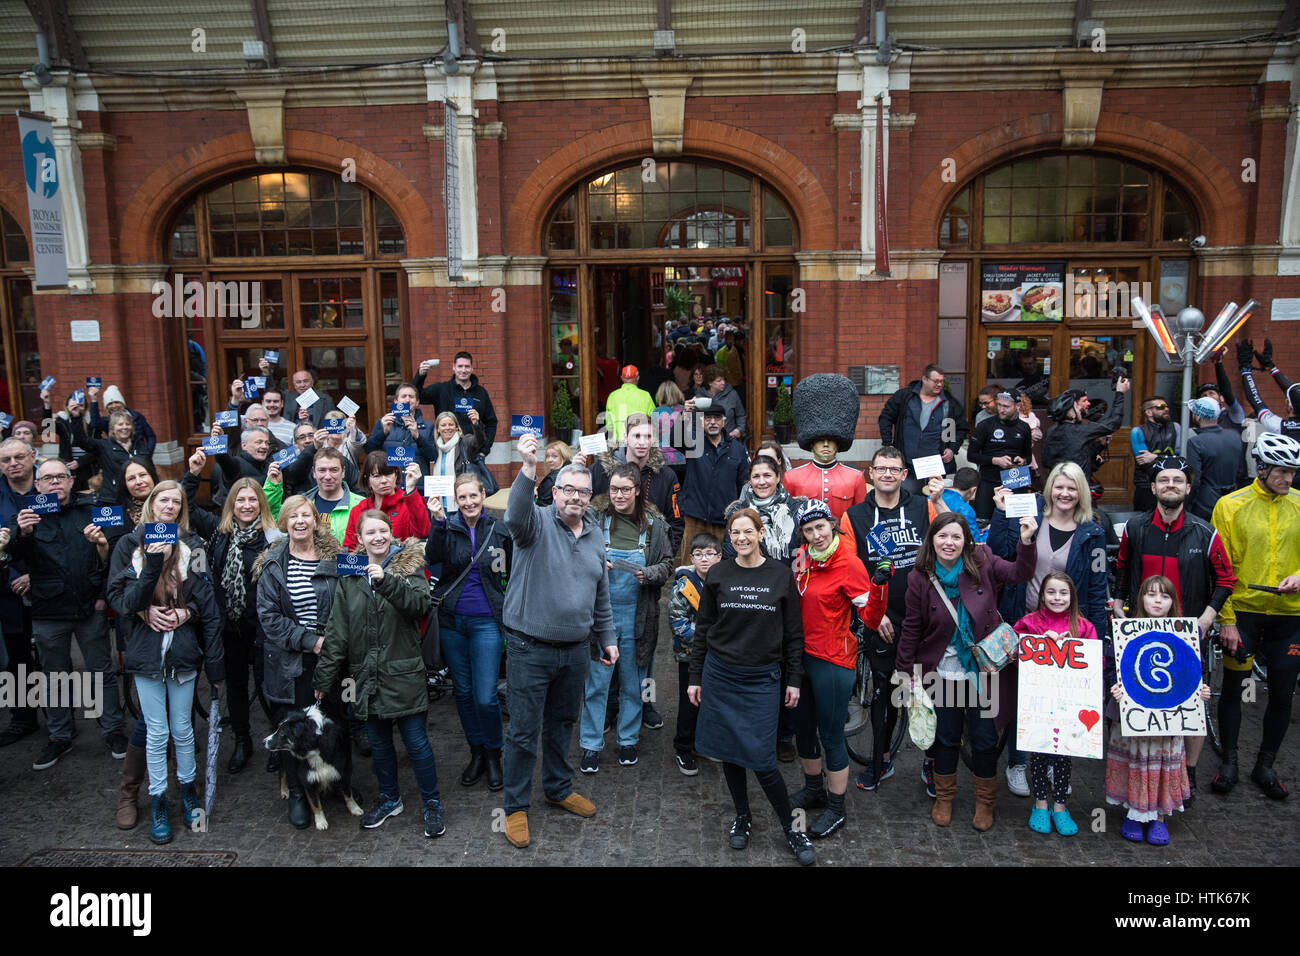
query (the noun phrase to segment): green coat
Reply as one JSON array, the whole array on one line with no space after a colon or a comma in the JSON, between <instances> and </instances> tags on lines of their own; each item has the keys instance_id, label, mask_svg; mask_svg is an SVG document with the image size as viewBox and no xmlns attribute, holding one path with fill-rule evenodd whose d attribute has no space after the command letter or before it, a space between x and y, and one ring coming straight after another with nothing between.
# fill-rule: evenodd
<instances>
[{"instance_id":1,"label":"green coat","mask_svg":"<svg viewBox=\"0 0 1300 956\"><path fill-rule=\"evenodd\" d=\"M363 720L372 716L391 719L428 711L427 682L421 642L421 623L430 610L430 592L424 573L424 541L409 538L384 564L386 574L373 589L367 577L340 577L325 633L323 646L313 679L313 688L327 694L345 677L356 683L344 687L344 700L353 703L356 716Z\"/></svg>"}]
</instances>

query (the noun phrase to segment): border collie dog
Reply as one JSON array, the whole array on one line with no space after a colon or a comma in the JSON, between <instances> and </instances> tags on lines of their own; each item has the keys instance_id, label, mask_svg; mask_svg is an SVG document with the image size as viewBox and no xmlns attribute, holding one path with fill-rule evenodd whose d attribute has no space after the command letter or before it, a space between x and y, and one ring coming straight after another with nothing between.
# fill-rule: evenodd
<instances>
[{"instance_id":1,"label":"border collie dog","mask_svg":"<svg viewBox=\"0 0 1300 956\"><path fill-rule=\"evenodd\" d=\"M301 710L295 710L287 714L275 731L264 739L266 750L284 753L285 758L297 761L298 775L308 802L313 812L316 830L326 830L328 826L322 807L322 796L336 789L341 793L350 813L356 817L364 814L353 793L351 782L352 762L350 741L339 722L324 714L318 703ZM281 772L281 798L288 799L287 777Z\"/></svg>"}]
</instances>

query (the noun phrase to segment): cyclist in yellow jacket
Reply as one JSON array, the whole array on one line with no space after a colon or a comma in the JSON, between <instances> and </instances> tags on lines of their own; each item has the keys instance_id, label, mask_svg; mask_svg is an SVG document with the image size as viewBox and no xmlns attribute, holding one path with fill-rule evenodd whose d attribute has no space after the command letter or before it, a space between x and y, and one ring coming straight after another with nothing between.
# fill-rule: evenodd
<instances>
[{"instance_id":1,"label":"cyclist in yellow jacket","mask_svg":"<svg viewBox=\"0 0 1300 956\"><path fill-rule=\"evenodd\" d=\"M609 395L606 405L605 427L611 439L615 441L622 441L624 437L626 419L631 413L640 412L652 417L656 405L651 395L639 387L639 371L635 365L625 365L619 373L623 384Z\"/></svg>"},{"instance_id":2,"label":"cyclist in yellow jacket","mask_svg":"<svg viewBox=\"0 0 1300 956\"><path fill-rule=\"evenodd\" d=\"M1300 490L1291 488L1300 463L1300 442L1283 435L1263 433L1253 447L1258 476L1253 484L1221 498L1213 511L1212 522L1224 542L1237 577L1236 587L1220 613L1223 645L1231 655L1240 647L1267 663L1268 703L1264 714L1262 739L1251 779L1272 799L1285 799L1289 794L1272 767L1290 720L1293 694L1300 674ZM1219 714L1224 751L1223 765L1211 785L1216 792L1226 795L1238 781L1237 746L1241 720L1241 690L1251 671L1251 658L1241 662L1227 655Z\"/></svg>"}]
</instances>

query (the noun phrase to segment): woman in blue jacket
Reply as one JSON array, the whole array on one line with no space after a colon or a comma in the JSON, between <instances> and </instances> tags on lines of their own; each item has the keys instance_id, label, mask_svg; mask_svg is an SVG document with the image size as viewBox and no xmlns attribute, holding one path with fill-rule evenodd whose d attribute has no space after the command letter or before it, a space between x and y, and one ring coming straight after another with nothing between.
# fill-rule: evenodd
<instances>
[{"instance_id":1,"label":"woman in blue jacket","mask_svg":"<svg viewBox=\"0 0 1300 956\"><path fill-rule=\"evenodd\" d=\"M480 477L472 471L458 475L453 486L458 510L448 517L438 496L427 499L432 525L425 549L425 562L438 578L434 590L442 654L452 673L457 710L472 755L461 776L462 785L473 786L486 772L489 791L503 789L502 755L503 729L498 694L498 682L503 645L502 612L513 544L505 525L484 512L485 493Z\"/></svg>"},{"instance_id":2,"label":"woman in blue jacket","mask_svg":"<svg viewBox=\"0 0 1300 956\"><path fill-rule=\"evenodd\" d=\"M1080 615L1090 621L1103 641L1109 641L1106 534L1104 528L1094 520L1088 482L1081 468L1073 462L1059 462L1047 475L1042 496L1035 496L1041 518L1035 540L1037 555L1034 575L1029 581L1005 590L999 608L1005 622L1017 621L1027 613L1037 609L1041 582L1052 571L1063 571L1075 583ZM995 494L995 510L990 525L987 543L995 554L1008 559L1015 557L1016 525L1005 514L1005 489ZM1025 755L1016 749L1013 742L1009 749L1007 775L1009 788L1019 796L1029 796L1029 789L1025 774Z\"/></svg>"}]
</instances>

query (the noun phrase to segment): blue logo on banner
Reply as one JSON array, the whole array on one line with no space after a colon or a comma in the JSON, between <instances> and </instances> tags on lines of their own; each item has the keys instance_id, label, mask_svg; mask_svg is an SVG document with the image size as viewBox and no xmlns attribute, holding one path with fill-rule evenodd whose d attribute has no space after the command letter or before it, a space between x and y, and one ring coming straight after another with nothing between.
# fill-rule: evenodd
<instances>
[{"instance_id":1,"label":"blue logo on banner","mask_svg":"<svg viewBox=\"0 0 1300 956\"><path fill-rule=\"evenodd\" d=\"M386 463L390 466L398 467L404 469L409 465L414 462L414 450L408 446L389 446L386 450Z\"/></svg>"},{"instance_id":2,"label":"blue logo on banner","mask_svg":"<svg viewBox=\"0 0 1300 956\"><path fill-rule=\"evenodd\" d=\"M367 567L370 561L369 556L365 554L339 554L336 558L336 573L340 576L365 576Z\"/></svg>"},{"instance_id":3,"label":"blue logo on banner","mask_svg":"<svg viewBox=\"0 0 1300 956\"><path fill-rule=\"evenodd\" d=\"M273 364L277 363L279 359L279 352L276 350L264 350L264 357L268 363Z\"/></svg>"},{"instance_id":4,"label":"blue logo on banner","mask_svg":"<svg viewBox=\"0 0 1300 956\"><path fill-rule=\"evenodd\" d=\"M178 525L174 523L156 522L145 526L144 538L143 542L146 547L153 544L175 545L178 541Z\"/></svg>"},{"instance_id":5,"label":"blue logo on banner","mask_svg":"<svg viewBox=\"0 0 1300 956\"><path fill-rule=\"evenodd\" d=\"M51 389L56 382L56 379L52 376L46 376L39 384L39 388L42 390L46 390Z\"/></svg>"},{"instance_id":6,"label":"blue logo on banner","mask_svg":"<svg viewBox=\"0 0 1300 956\"><path fill-rule=\"evenodd\" d=\"M24 506L39 515L59 513L60 509L58 498L56 494L36 494L24 496Z\"/></svg>"},{"instance_id":7,"label":"blue logo on banner","mask_svg":"<svg viewBox=\"0 0 1300 956\"><path fill-rule=\"evenodd\" d=\"M1020 466L1000 471L1000 477L1002 485L1011 490L1016 490L1029 487L1031 483L1031 475L1029 466Z\"/></svg>"},{"instance_id":8,"label":"blue logo on banner","mask_svg":"<svg viewBox=\"0 0 1300 956\"><path fill-rule=\"evenodd\" d=\"M201 447L205 455L210 455L227 454L228 450L228 437L225 435L215 437L207 437L203 439Z\"/></svg>"},{"instance_id":9,"label":"blue logo on banner","mask_svg":"<svg viewBox=\"0 0 1300 956\"><path fill-rule=\"evenodd\" d=\"M22 140L22 149L25 178L29 190L34 193L39 193L48 198L56 196L59 186L55 149L49 139L41 139L36 130L30 130ZM47 162L54 173L53 178L49 181L42 181L44 178L42 166Z\"/></svg>"},{"instance_id":10,"label":"blue logo on banner","mask_svg":"<svg viewBox=\"0 0 1300 956\"><path fill-rule=\"evenodd\" d=\"M1202 679L1201 664L1195 651L1185 640L1169 632L1152 631L1131 640L1126 646L1118 666L1123 688L1131 700L1139 706L1151 709L1164 709L1177 707L1190 698L1199 687Z\"/></svg>"},{"instance_id":11,"label":"blue logo on banner","mask_svg":"<svg viewBox=\"0 0 1300 956\"><path fill-rule=\"evenodd\" d=\"M257 398L259 390L255 383L252 379L246 379L244 382L244 390L245 398L250 399Z\"/></svg>"},{"instance_id":12,"label":"blue logo on banner","mask_svg":"<svg viewBox=\"0 0 1300 956\"><path fill-rule=\"evenodd\" d=\"M87 377L85 381L86 388L102 388L102 377Z\"/></svg>"},{"instance_id":13,"label":"blue logo on banner","mask_svg":"<svg viewBox=\"0 0 1300 956\"><path fill-rule=\"evenodd\" d=\"M455 399L454 411L458 413L467 413L474 408L474 400L467 397L459 397Z\"/></svg>"},{"instance_id":14,"label":"blue logo on banner","mask_svg":"<svg viewBox=\"0 0 1300 956\"><path fill-rule=\"evenodd\" d=\"M323 428L326 433L331 434L344 434L346 430L346 420L342 418L328 418L323 421Z\"/></svg>"},{"instance_id":15,"label":"blue logo on banner","mask_svg":"<svg viewBox=\"0 0 1300 956\"><path fill-rule=\"evenodd\" d=\"M223 428L229 428L237 426L239 419L238 412L233 410L228 410L217 412L214 417L214 423L218 426Z\"/></svg>"},{"instance_id":16,"label":"blue logo on banner","mask_svg":"<svg viewBox=\"0 0 1300 956\"><path fill-rule=\"evenodd\" d=\"M512 415L511 437L515 438L530 434L539 438L543 436L544 417L524 414L522 415Z\"/></svg>"},{"instance_id":17,"label":"blue logo on banner","mask_svg":"<svg viewBox=\"0 0 1300 956\"><path fill-rule=\"evenodd\" d=\"M886 557L894 551L896 546L884 523L879 523L868 532L867 539L873 553L882 557Z\"/></svg>"},{"instance_id":18,"label":"blue logo on banner","mask_svg":"<svg viewBox=\"0 0 1300 956\"><path fill-rule=\"evenodd\" d=\"M93 509L92 524L98 527L124 527L124 521L123 508L119 506L98 506Z\"/></svg>"},{"instance_id":19,"label":"blue logo on banner","mask_svg":"<svg viewBox=\"0 0 1300 956\"><path fill-rule=\"evenodd\" d=\"M403 402L401 403L394 403L390 406L390 410L396 420L401 420L410 417L411 409L411 403Z\"/></svg>"},{"instance_id":20,"label":"blue logo on banner","mask_svg":"<svg viewBox=\"0 0 1300 956\"><path fill-rule=\"evenodd\" d=\"M13 416L6 413L0 412L0 428L8 428L14 420Z\"/></svg>"},{"instance_id":21,"label":"blue logo on banner","mask_svg":"<svg viewBox=\"0 0 1300 956\"><path fill-rule=\"evenodd\" d=\"M293 463L300 456L297 447L291 446L275 454L273 459L278 466L282 469Z\"/></svg>"}]
</instances>

